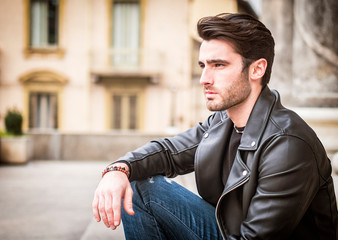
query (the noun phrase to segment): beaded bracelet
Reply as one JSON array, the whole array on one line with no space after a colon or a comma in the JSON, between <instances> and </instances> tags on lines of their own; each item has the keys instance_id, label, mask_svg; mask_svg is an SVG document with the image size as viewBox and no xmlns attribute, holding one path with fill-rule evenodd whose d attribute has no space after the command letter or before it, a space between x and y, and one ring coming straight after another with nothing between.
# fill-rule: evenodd
<instances>
[{"instance_id":1,"label":"beaded bracelet","mask_svg":"<svg viewBox=\"0 0 338 240\"><path fill-rule=\"evenodd\" d=\"M114 171L119 171L125 173L129 179L129 171L125 169L127 168L119 166L115 166L113 167L107 167L102 173L102 179L104 175L109 172Z\"/></svg>"}]
</instances>

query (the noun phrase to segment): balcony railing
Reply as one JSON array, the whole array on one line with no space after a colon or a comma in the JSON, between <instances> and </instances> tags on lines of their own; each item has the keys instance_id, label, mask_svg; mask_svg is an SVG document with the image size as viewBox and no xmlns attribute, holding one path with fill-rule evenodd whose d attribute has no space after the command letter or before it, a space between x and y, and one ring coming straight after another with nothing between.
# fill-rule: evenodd
<instances>
[{"instance_id":1,"label":"balcony railing","mask_svg":"<svg viewBox=\"0 0 338 240\"><path fill-rule=\"evenodd\" d=\"M161 73L163 65L163 58L162 54L158 51L151 50L145 49L108 49L97 49L92 52L91 61L91 68L93 72L104 72L108 73L111 72L144 74L149 73L157 74Z\"/></svg>"}]
</instances>

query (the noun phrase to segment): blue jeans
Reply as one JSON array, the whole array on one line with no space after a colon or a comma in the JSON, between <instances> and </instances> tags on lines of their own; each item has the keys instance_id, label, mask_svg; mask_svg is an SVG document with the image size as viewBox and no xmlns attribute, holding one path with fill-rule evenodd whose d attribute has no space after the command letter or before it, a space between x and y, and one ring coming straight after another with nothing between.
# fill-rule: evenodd
<instances>
[{"instance_id":1,"label":"blue jeans","mask_svg":"<svg viewBox=\"0 0 338 240\"><path fill-rule=\"evenodd\" d=\"M158 176L142 181L136 181L131 184L134 192L133 199L133 207L135 212L135 216L130 216L122 209L122 222L124 227L125 235L127 240L142 240L163 239L173 240L177 239L188 240L199 239L212 240L223 239L217 225L215 215L215 207L211 205L193 193L171 180L162 176Z\"/></svg>"}]
</instances>

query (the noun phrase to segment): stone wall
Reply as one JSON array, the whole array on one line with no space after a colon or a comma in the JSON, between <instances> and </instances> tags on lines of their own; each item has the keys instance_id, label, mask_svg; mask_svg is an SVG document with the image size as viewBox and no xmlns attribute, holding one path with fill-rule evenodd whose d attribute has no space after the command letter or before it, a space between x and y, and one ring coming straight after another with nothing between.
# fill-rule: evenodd
<instances>
[{"instance_id":1,"label":"stone wall","mask_svg":"<svg viewBox=\"0 0 338 240\"><path fill-rule=\"evenodd\" d=\"M262 0L262 5L263 9L261 19L272 32L276 42L275 61L272 72L271 87L279 90L284 100L284 104L292 106L305 107L338 107L338 43L337 39L338 33L338 0L332 0Z\"/></svg>"},{"instance_id":2,"label":"stone wall","mask_svg":"<svg viewBox=\"0 0 338 240\"><path fill-rule=\"evenodd\" d=\"M113 161L122 156L127 152L136 149L149 141L163 136L154 134L128 133L104 133L100 134L86 133L50 133L30 133L29 136L31 137L33 144L33 154L32 159L37 160L98 160Z\"/></svg>"}]
</instances>

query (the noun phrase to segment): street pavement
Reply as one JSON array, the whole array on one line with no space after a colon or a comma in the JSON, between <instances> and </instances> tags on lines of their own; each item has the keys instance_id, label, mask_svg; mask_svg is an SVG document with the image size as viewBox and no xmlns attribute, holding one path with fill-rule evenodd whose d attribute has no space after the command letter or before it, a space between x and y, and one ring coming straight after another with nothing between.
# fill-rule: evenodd
<instances>
[{"instance_id":1,"label":"street pavement","mask_svg":"<svg viewBox=\"0 0 338 240\"><path fill-rule=\"evenodd\" d=\"M0 165L0 240L7 240L109 240L121 240L125 239L122 224L114 231L105 227L102 222L98 223L93 219L91 206L95 189L101 177L102 169L110 162L96 161L31 161L25 165ZM176 178L177 182L186 186L191 190L196 192L193 175L190 174L184 177L180 177Z\"/></svg>"},{"instance_id":2,"label":"street pavement","mask_svg":"<svg viewBox=\"0 0 338 240\"><path fill-rule=\"evenodd\" d=\"M27 165L0 165L0 240L7 240L99 240L125 240L122 225L114 231L105 227L103 223L98 223L93 219L91 205L95 189L101 177L101 171L109 162L97 161L30 161ZM179 177L174 180L196 193L193 173L183 177ZM335 186L338 186L338 176L334 175Z\"/></svg>"},{"instance_id":3,"label":"street pavement","mask_svg":"<svg viewBox=\"0 0 338 240\"><path fill-rule=\"evenodd\" d=\"M32 161L25 165L11 166L0 166L0 239L5 240L52 240L57 239L68 240L95 240L105 239L120 240L124 238L122 227L115 231L108 229L102 223L98 223L93 219L91 205L95 189L100 179L101 170L109 163L105 162L54 161Z\"/></svg>"}]
</instances>

